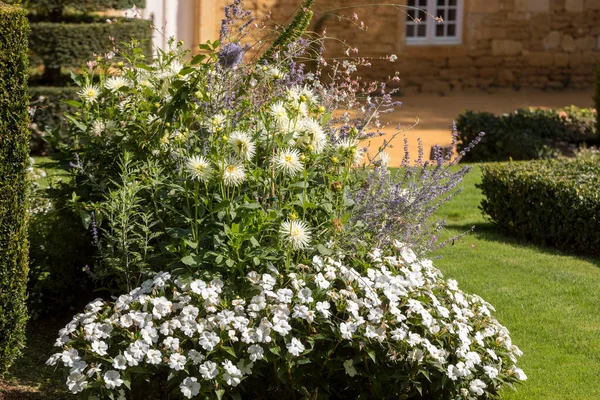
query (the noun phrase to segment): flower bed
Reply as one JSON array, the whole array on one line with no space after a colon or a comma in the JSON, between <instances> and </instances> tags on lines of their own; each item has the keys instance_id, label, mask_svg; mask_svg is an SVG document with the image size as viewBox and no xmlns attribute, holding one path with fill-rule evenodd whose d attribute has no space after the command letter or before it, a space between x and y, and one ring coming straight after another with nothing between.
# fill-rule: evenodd
<instances>
[{"instance_id":1,"label":"flower bed","mask_svg":"<svg viewBox=\"0 0 600 400\"><path fill-rule=\"evenodd\" d=\"M161 397L214 398L423 398L483 398L526 377L515 365L519 350L512 345L507 331L490 316L491 307L478 297L461 293L453 281L445 282L431 263L418 257L438 246L437 235L443 224L431 217L443 200L451 198L467 167L453 172L447 166L459 162L439 153L433 166L421 159L412 167L407 154L397 175L387 169L386 144L368 156L363 141L381 134L379 115L397 105L385 83L362 84L352 76L367 60L329 61L318 55L312 73L297 61L323 52L322 38L304 35L310 19L312 0L306 0L294 19L255 63L243 63L246 48L240 40L251 21L238 0L227 7L220 40L200 46L204 53L190 58L175 41L149 63L136 45L101 58L77 79L79 101L69 103L79 110L69 117L72 147L62 155L70 161L72 177L53 192L59 203L76 212L90 233L97 252L95 263L86 270L96 284L117 297L117 302L94 301L62 331L56 345L64 349L49 360L50 365L60 361L67 374L70 391L105 398L144 397L143 381L153 382Z\"/></svg>"},{"instance_id":2,"label":"flower bed","mask_svg":"<svg viewBox=\"0 0 600 400\"><path fill-rule=\"evenodd\" d=\"M244 279L234 282L215 277L202 279L195 275L175 278L162 271L112 304L99 299L91 303L61 331L56 345L65 349L47 360L52 366L59 362L70 370L66 384L74 394L86 390L121 398L140 382L153 380L157 376L165 377L165 382L154 382L167 393L188 398L219 398L223 396L257 398L293 398L296 392L345 399L367 396L383 399L402 398L473 398L497 393L504 385L526 379L525 374L514 364L521 353L512 343L508 330L490 316L494 308L479 297L463 293L453 280L446 281L429 260L419 261L410 250L400 249L402 256L384 256L376 249L361 264L359 270L335 259L315 256L310 266L300 265L287 273L272 266L250 271Z\"/></svg>"}]
</instances>

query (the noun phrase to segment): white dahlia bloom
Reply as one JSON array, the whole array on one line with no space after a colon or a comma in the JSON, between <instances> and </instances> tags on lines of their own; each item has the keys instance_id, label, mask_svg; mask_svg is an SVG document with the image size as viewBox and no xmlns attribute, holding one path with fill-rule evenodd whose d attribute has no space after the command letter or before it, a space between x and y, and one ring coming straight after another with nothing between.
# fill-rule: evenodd
<instances>
[{"instance_id":1,"label":"white dahlia bloom","mask_svg":"<svg viewBox=\"0 0 600 400\"><path fill-rule=\"evenodd\" d=\"M246 169L242 163L236 160L230 160L222 164L222 178L225 185L229 187L234 187L238 186L243 183L246 179Z\"/></svg>"},{"instance_id":2,"label":"white dahlia bloom","mask_svg":"<svg viewBox=\"0 0 600 400\"><path fill-rule=\"evenodd\" d=\"M96 102L100 94L100 89L98 86L89 84L85 86L78 92L77 93L81 99L85 102L92 103L92 104Z\"/></svg>"},{"instance_id":3,"label":"white dahlia bloom","mask_svg":"<svg viewBox=\"0 0 600 400\"><path fill-rule=\"evenodd\" d=\"M120 76L116 76L107 79L104 84L104 87L108 90L112 91L113 92L117 91L124 87L128 84L126 79Z\"/></svg>"},{"instance_id":4,"label":"white dahlia bloom","mask_svg":"<svg viewBox=\"0 0 600 400\"><path fill-rule=\"evenodd\" d=\"M255 155L256 147L249 133L240 131L234 131L229 138L229 143L235 153L239 158L243 160L248 161Z\"/></svg>"},{"instance_id":5,"label":"white dahlia bloom","mask_svg":"<svg viewBox=\"0 0 600 400\"><path fill-rule=\"evenodd\" d=\"M301 250L306 248L309 246L311 239L311 234L307 223L299 220L288 221L283 221L280 227L279 232L282 239L285 243L289 245L295 250Z\"/></svg>"},{"instance_id":6,"label":"white dahlia bloom","mask_svg":"<svg viewBox=\"0 0 600 400\"><path fill-rule=\"evenodd\" d=\"M203 182L208 182L212 176L214 171L209 161L205 158L201 156L192 156L187 160L186 164L186 168L194 180L197 180Z\"/></svg>"},{"instance_id":7,"label":"white dahlia bloom","mask_svg":"<svg viewBox=\"0 0 600 400\"><path fill-rule=\"evenodd\" d=\"M274 157L273 161L276 169L281 172L283 172L285 176L293 177L305 168L300 160L300 154L298 150L294 149L280 149Z\"/></svg>"}]
</instances>

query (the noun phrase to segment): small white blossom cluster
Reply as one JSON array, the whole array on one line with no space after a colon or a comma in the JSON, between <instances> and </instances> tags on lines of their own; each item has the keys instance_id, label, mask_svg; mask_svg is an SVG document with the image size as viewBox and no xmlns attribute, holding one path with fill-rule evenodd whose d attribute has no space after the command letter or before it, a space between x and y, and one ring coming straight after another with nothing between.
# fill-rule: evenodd
<instances>
[{"instance_id":1,"label":"small white blossom cluster","mask_svg":"<svg viewBox=\"0 0 600 400\"><path fill-rule=\"evenodd\" d=\"M61 330L55 345L63 349L48 360L49 365L61 364L70 370L66 384L71 392L110 393L124 399L134 372L137 378L146 373L149 378L161 368L179 377L181 395L187 398L206 396L219 388L232 392L262 366L288 363L326 365L328 361L355 380L370 373L363 362L367 354L377 361L375 372L420 368L429 379L446 381L454 398L483 398L498 391L503 385L526 379L525 374L516 365L520 350L512 344L509 332L489 314L494 308L479 297L462 293L453 279L446 281L429 260L418 260L410 250L401 250L399 256L383 256L379 250L373 250L366 261L362 272L335 259L315 256L311 266L297 265L286 275L270 265L265 272L250 271L245 278L244 297L238 297L240 282L234 286L217 278L208 281L192 277L173 279L170 274L162 272L112 303L96 300Z\"/></svg>"}]
</instances>

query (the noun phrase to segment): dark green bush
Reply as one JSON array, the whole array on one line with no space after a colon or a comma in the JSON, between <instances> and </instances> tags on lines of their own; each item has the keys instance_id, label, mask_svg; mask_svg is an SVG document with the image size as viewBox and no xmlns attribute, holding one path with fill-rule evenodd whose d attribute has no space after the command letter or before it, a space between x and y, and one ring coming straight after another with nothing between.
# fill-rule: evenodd
<instances>
[{"instance_id":1,"label":"dark green bush","mask_svg":"<svg viewBox=\"0 0 600 400\"><path fill-rule=\"evenodd\" d=\"M145 0L26 0L22 2L26 8L40 12L51 12L57 10L61 10L65 8L69 8L81 11L96 11L110 9L125 9L130 8L135 5L139 8L145 7Z\"/></svg>"},{"instance_id":2,"label":"dark green bush","mask_svg":"<svg viewBox=\"0 0 600 400\"><path fill-rule=\"evenodd\" d=\"M572 106L562 110L520 109L510 114L496 115L485 112L478 113L471 111L464 112L457 118L457 126L459 133L458 151L464 150L482 131L486 134L477 145L463 157L462 161L467 162L522 160L549 158L556 158L564 148L576 148L580 143L596 141L598 136L594 125L596 113L589 109L582 109Z\"/></svg>"},{"instance_id":3,"label":"dark green bush","mask_svg":"<svg viewBox=\"0 0 600 400\"><path fill-rule=\"evenodd\" d=\"M28 96L27 85L28 73L27 44L28 24L25 12L20 8L5 5L0 1L0 374L6 370L20 353L25 341L25 328L27 320L26 297L26 289L28 268L27 211L27 197L29 181L27 169L29 165L28 152Z\"/></svg>"},{"instance_id":4,"label":"dark green bush","mask_svg":"<svg viewBox=\"0 0 600 400\"><path fill-rule=\"evenodd\" d=\"M56 151L59 145L66 137L68 133L68 126L66 120L62 115L66 112L73 112L75 109L64 102L77 99L77 88L67 87L54 87L34 86L29 88L30 102L32 110L30 136L30 154L35 155L42 155Z\"/></svg>"},{"instance_id":5,"label":"dark green bush","mask_svg":"<svg viewBox=\"0 0 600 400\"><path fill-rule=\"evenodd\" d=\"M116 44L128 42L133 38L142 39L151 37L151 21L145 20L122 20L118 23L108 24L103 20L92 23L56 23L46 22L32 23L31 28L30 44L33 54L41 60L46 68L74 67L79 69L86 61L94 59L93 53L101 55L110 51L113 46L108 36L114 37ZM151 55L151 42L148 40L143 43L147 55Z\"/></svg>"},{"instance_id":6,"label":"dark green bush","mask_svg":"<svg viewBox=\"0 0 600 400\"><path fill-rule=\"evenodd\" d=\"M597 67L595 71L595 85L594 90L595 88L594 99L595 109L600 111L600 68ZM600 132L600 118L598 115L599 114L597 111L596 116L596 128L597 132Z\"/></svg>"},{"instance_id":7,"label":"dark green bush","mask_svg":"<svg viewBox=\"0 0 600 400\"><path fill-rule=\"evenodd\" d=\"M600 163L596 160L560 160L541 160L526 162L496 163L482 166L483 178L480 186L485 197L481 205L482 210L494 222L506 232L520 239L531 241L538 244L552 246L562 250L578 252L587 254L600 255Z\"/></svg>"}]
</instances>

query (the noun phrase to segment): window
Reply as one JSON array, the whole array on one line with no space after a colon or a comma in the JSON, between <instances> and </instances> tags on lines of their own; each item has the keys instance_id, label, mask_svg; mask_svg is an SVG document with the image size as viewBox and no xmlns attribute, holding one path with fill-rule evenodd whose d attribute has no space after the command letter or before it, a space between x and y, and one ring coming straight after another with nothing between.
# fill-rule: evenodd
<instances>
[{"instance_id":1,"label":"window","mask_svg":"<svg viewBox=\"0 0 600 400\"><path fill-rule=\"evenodd\" d=\"M406 44L460 44L462 32L462 0L407 0L406 21ZM441 18L440 23L435 19Z\"/></svg>"}]
</instances>

